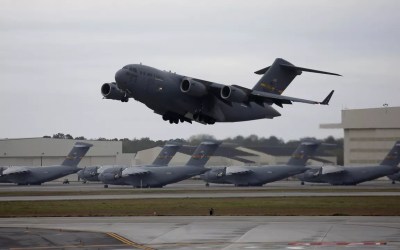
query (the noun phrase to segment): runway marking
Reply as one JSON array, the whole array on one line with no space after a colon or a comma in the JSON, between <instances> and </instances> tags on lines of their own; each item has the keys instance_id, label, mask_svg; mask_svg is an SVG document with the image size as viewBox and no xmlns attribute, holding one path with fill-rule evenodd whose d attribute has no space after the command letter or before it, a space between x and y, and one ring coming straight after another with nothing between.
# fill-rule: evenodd
<instances>
[{"instance_id":1,"label":"runway marking","mask_svg":"<svg viewBox=\"0 0 400 250\"><path fill-rule=\"evenodd\" d=\"M112 232L107 232L106 234L128 245L135 247L139 249L148 250L155 250L154 248L148 247L132 241L124 237Z\"/></svg>"},{"instance_id":2,"label":"runway marking","mask_svg":"<svg viewBox=\"0 0 400 250\"><path fill-rule=\"evenodd\" d=\"M288 243L288 245L295 246L376 246L387 245L387 242L381 242L367 241L365 242L292 242Z\"/></svg>"}]
</instances>

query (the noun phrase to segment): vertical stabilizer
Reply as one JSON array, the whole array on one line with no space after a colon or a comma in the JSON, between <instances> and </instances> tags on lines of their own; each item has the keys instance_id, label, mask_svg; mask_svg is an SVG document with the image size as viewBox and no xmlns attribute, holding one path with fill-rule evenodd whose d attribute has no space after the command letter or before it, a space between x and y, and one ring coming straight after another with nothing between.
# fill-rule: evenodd
<instances>
[{"instance_id":1,"label":"vertical stabilizer","mask_svg":"<svg viewBox=\"0 0 400 250\"><path fill-rule=\"evenodd\" d=\"M287 87L297 75L301 74L301 71L286 69L281 67L281 64L295 66L281 58L277 58L272 65L268 67L255 72L257 74L263 74L262 78L261 78L253 88L253 90L272 93L277 94L282 94Z\"/></svg>"},{"instance_id":2,"label":"vertical stabilizer","mask_svg":"<svg viewBox=\"0 0 400 250\"><path fill-rule=\"evenodd\" d=\"M323 74L334 75L340 76L339 74L322 71L311 69L299 67L295 66L289 62L281 58L277 58L271 66L262 69L255 72L256 74L263 75L261 78L253 88L254 90L276 94L282 94L283 92L289 85L297 75L301 75L303 71L307 72Z\"/></svg>"},{"instance_id":3,"label":"vertical stabilizer","mask_svg":"<svg viewBox=\"0 0 400 250\"><path fill-rule=\"evenodd\" d=\"M320 144L319 142L301 142L301 144L300 144L292 155L287 164L292 165L305 166L308 159L312 156L313 156L317 149Z\"/></svg>"},{"instance_id":4,"label":"vertical stabilizer","mask_svg":"<svg viewBox=\"0 0 400 250\"><path fill-rule=\"evenodd\" d=\"M206 141L208 142L203 142L198 146L186 165L202 167L206 166L205 165L208 161L210 157L214 154L218 147L219 147L220 143L216 142L212 142Z\"/></svg>"},{"instance_id":5,"label":"vertical stabilizer","mask_svg":"<svg viewBox=\"0 0 400 250\"><path fill-rule=\"evenodd\" d=\"M381 163L380 165L396 166L399 164L400 160L400 141L397 141L391 150Z\"/></svg>"},{"instance_id":6,"label":"vertical stabilizer","mask_svg":"<svg viewBox=\"0 0 400 250\"><path fill-rule=\"evenodd\" d=\"M88 151L92 145L92 144L81 142L76 142L74 146L62 164L63 166L67 166L76 167Z\"/></svg>"},{"instance_id":7,"label":"vertical stabilizer","mask_svg":"<svg viewBox=\"0 0 400 250\"><path fill-rule=\"evenodd\" d=\"M180 144L167 143L160 152L159 154L153 162L152 165L163 166L165 166L169 164L169 163L175 155L181 146Z\"/></svg>"}]
</instances>

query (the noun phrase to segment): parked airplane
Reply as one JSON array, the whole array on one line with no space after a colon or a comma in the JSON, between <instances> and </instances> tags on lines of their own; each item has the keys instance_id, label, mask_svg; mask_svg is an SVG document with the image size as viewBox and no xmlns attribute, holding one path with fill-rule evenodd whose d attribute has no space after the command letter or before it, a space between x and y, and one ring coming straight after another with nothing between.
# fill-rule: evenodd
<instances>
[{"instance_id":1,"label":"parked airplane","mask_svg":"<svg viewBox=\"0 0 400 250\"><path fill-rule=\"evenodd\" d=\"M284 179L303 172L307 170L306 163L309 158L313 155L318 147L322 143L314 141L309 142L303 141L294 152L286 165L275 165L253 166L230 166L222 168L218 168L208 171L200 176L208 184L209 183L232 184L236 186L261 186L268 183Z\"/></svg>"},{"instance_id":2,"label":"parked airplane","mask_svg":"<svg viewBox=\"0 0 400 250\"><path fill-rule=\"evenodd\" d=\"M283 107L283 104L291 104L297 102L327 105L333 94L333 89L322 102L308 100L281 95L294 78L304 72L309 72L341 76L338 74L298 67L283 59L277 58L272 65L254 72L262 76L255 86L251 89L235 85L225 85L160 70L140 64L134 64L126 65L115 74L115 82L102 84L101 91L104 98L126 102L131 98L141 102L171 123L190 122L194 121L205 124L213 124L217 122L236 122L267 118L271 119L281 115L272 105Z\"/></svg>"},{"instance_id":3,"label":"parked airplane","mask_svg":"<svg viewBox=\"0 0 400 250\"><path fill-rule=\"evenodd\" d=\"M363 182L369 181L385 176L391 175L399 172L400 168L397 167L400 161L400 141L397 141L389 153L379 165L371 166L350 167L328 166L324 166L318 169L309 170L297 176L302 182L303 185L304 182L319 183L328 183L332 185L356 185Z\"/></svg>"},{"instance_id":4,"label":"parked airplane","mask_svg":"<svg viewBox=\"0 0 400 250\"><path fill-rule=\"evenodd\" d=\"M202 142L197 148L185 166L161 166L157 167L151 166L138 166L116 169L107 169L99 175L99 179L107 185L104 186L108 188L108 184L119 185L130 185L134 187L162 187L168 184L175 183L203 173L208 170L204 166L219 146L219 143L213 142Z\"/></svg>"},{"instance_id":5,"label":"parked airplane","mask_svg":"<svg viewBox=\"0 0 400 250\"><path fill-rule=\"evenodd\" d=\"M164 166L169 164L169 163L175 155L181 146L180 144L172 142L168 142L163 148L160 152L159 154L153 162L152 165L157 166ZM109 168L119 169L122 167L120 166L115 166L109 165L111 166L89 166L84 168L79 171L78 170L78 175L79 179L85 181L83 182L90 181L100 181L98 177L99 173Z\"/></svg>"},{"instance_id":6,"label":"parked airplane","mask_svg":"<svg viewBox=\"0 0 400 250\"><path fill-rule=\"evenodd\" d=\"M0 183L11 183L7 178L7 176L3 175L3 171L7 169L7 167L0 167Z\"/></svg>"},{"instance_id":7,"label":"parked airplane","mask_svg":"<svg viewBox=\"0 0 400 250\"><path fill-rule=\"evenodd\" d=\"M79 169L77 166L81 160L93 144L91 144L80 142L76 142L74 146L71 151L61 165L52 166L46 167L33 167L17 166L9 167L2 172L3 176L10 182L15 183L19 185L39 185L45 182L51 181L77 172Z\"/></svg>"},{"instance_id":8,"label":"parked airplane","mask_svg":"<svg viewBox=\"0 0 400 250\"><path fill-rule=\"evenodd\" d=\"M396 181L400 181L400 172L390 175L386 176L391 180L392 180L392 184L395 184Z\"/></svg>"}]
</instances>

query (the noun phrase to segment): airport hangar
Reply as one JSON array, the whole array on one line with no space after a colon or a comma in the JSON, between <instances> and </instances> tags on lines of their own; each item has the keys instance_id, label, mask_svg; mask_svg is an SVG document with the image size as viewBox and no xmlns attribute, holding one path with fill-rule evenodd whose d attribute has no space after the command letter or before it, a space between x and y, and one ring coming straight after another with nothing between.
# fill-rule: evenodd
<instances>
[{"instance_id":1,"label":"airport hangar","mask_svg":"<svg viewBox=\"0 0 400 250\"><path fill-rule=\"evenodd\" d=\"M357 109L348 109L342 110L341 117L341 123L337 124L321 124L319 128L328 129L344 129L344 165L372 165L380 163L394 145L396 141L400 140L400 107L392 107L384 106L379 108Z\"/></svg>"},{"instance_id":2,"label":"airport hangar","mask_svg":"<svg viewBox=\"0 0 400 250\"><path fill-rule=\"evenodd\" d=\"M151 148L134 153L124 153L122 149L122 141L73 140L67 139L43 138L21 138L17 139L0 139L0 166L43 166L60 165L73 146L76 141L81 141L93 144L93 146L88 152L79 164L80 167L91 166L114 165L124 165L128 166L135 165L148 164L152 162L161 151L162 147L157 147ZM224 145L218 149L214 155L207 164L208 167L219 166L232 166L280 164L285 164L289 159L295 148L279 147L252 147L246 148L239 145ZM184 165L189 159L196 147L188 146L183 146L171 161L169 165ZM317 160L310 160L308 164L313 165L321 165L320 159L336 164L336 157L322 150L317 153ZM66 178L72 181L77 180L77 175L72 175L60 179Z\"/></svg>"}]
</instances>

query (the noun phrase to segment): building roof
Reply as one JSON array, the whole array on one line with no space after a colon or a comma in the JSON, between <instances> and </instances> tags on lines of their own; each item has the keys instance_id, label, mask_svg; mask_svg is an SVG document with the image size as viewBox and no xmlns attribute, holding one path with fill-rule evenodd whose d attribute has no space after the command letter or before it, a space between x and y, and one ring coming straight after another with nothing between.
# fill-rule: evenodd
<instances>
[{"instance_id":1,"label":"building roof","mask_svg":"<svg viewBox=\"0 0 400 250\"><path fill-rule=\"evenodd\" d=\"M337 124L321 124L319 128L331 129L331 128L354 129L360 129L393 128L397 129L400 128L400 107L380 107L378 108L356 109L348 109L342 110L342 119L341 123Z\"/></svg>"}]
</instances>

